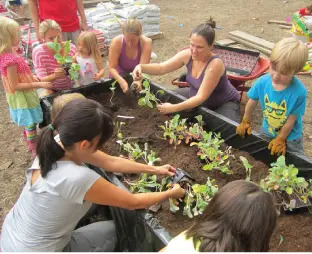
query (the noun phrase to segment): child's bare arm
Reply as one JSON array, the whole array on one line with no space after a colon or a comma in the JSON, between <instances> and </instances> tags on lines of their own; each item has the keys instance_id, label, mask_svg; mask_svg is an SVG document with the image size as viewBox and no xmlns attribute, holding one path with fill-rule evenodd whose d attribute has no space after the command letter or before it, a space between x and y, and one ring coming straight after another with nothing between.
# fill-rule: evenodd
<instances>
[{"instance_id":1,"label":"child's bare arm","mask_svg":"<svg viewBox=\"0 0 312 254\"><path fill-rule=\"evenodd\" d=\"M20 91L27 90L35 88L43 88L50 89L51 87L51 83L49 82L37 82L19 83L18 80L17 69L15 65L7 67L7 78L9 82L12 89L12 90L16 91Z\"/></svg>"},{"instance_id":2,"label":"child's bare arm","mask_svg":"<svg viewBox=\"0 0 312 254\"><path fill-rule=\"evenodd\" d=\"M289 115L287 120L286 122L281 129L278 135L281 138L286 140L288 136L293 128L294 125L297 118L295 115Z\"/></svg>"},{"instance_id":3,"label":"child's bare arm","mask_svg":"<svg viewBox=\"0 0 312 254\"><path fill-rule=\"evenodd\" d=\"M256 100L249 99L246 105L245 110L244 117L247 121L251 122L252 118L252 115L254 111L258 101Z\"/></svg>"},{"instance_id":4,"label":"child's bare arm","mask_svg":"<svg viewBox=\"0 0 312 254\"><path fill-rule=\"evenodd\" d=\"M94 79L97 80L98 80L104 76L104 67L102 62L97 62L99 63L96 63L98 70L99 70L97 74L96 74Z\"/></svg>"}]
</instances>

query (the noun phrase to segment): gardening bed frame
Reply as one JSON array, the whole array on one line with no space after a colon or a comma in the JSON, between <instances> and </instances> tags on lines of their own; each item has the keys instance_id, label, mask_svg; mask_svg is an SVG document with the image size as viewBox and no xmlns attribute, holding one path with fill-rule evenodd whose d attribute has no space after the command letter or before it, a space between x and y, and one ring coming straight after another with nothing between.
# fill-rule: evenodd
<instances>
[{"instance_id":1,"label":"gardening bed frame","mask_svg":"<svg viewBox=\"0 0 312 254\"><path fill-rule=\"evenodd\" d=\"M158 251L162 248L167 245L171 238L170 234L159 224L158 220L153 217L153 215L144 210L136 210L132 211L125 209L114 207L110 207L111 214L115 222L119 241L117 251L126 251L147 252ZM263 162L269 166L272 162L276 161L277 156L271 156L268 147L269 140L262 137L258 133L253 131L252 134L243 139L236 134L236 128L238 124L227 118L204 107L199 107L187 112L180 112L182 118L191 118L197 115L202 115L205 123L205 129L218 133L220 133L226 144L240 150L245 151L252 155L255 159ZM94 83L86 86L64 91L45 97L41 99L41 104L44 116L44 121L40 126L42 127L50 123L50 115L53 99L60 94L76 92L89 96L102 93L111 92L109 89L114 80L108 79L98 83ZM298 175L308 179L312 179L312 159L304 155L297 153L287 151L286 156L286 163L295 165L300 170ZM155 83L150 82L151 92L156 93L156 91L161 89L165 91L165 94L158 98L163 102L178 103L185 100L186 98ZM96 171L109 181L121 188L129 191L121 181L117 177L115 174L107 172L103 169L89 166Z\"/></svg>"}]
</instances>

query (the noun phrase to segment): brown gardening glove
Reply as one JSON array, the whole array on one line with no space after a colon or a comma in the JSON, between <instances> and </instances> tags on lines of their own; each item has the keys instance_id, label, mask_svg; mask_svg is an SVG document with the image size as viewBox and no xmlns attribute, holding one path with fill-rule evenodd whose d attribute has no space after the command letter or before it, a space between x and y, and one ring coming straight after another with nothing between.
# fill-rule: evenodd
<instances>
[{"instance_id":1,"label":"brown gardening glove","mask_svg":"<svg viewBox=\"0 0 312 254\"><path fill-rule=\"evenodd\" d=\"M247 132L248 135L252 134L251 133L251 123L244 117L243 116L242 122L237 126L236 133L237 134L242 137L244 138Z\"/></svg>"},{"instance_id":2,"label":"brown gardening glove","mask_svg":"<svg viewBox=\"0 0 312 254\"><path fill-rule=\"evenodd\" d=\"M278 136L275 139L271 140L271 141L268 146L268 149L271 150L271 155L285 155L286 153L286 141L285 139Z\"/></svg>"}]
</instances>

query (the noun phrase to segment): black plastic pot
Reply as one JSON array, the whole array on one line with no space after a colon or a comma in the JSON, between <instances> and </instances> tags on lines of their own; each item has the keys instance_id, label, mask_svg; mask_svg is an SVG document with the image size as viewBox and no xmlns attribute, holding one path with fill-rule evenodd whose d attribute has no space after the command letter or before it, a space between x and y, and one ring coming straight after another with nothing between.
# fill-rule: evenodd
<instances>
[{"instance_id":1,"label":"black plastic pot","mask_svg":"<svg viewBox=\"0 0 312 254\"><path fill-rule=\"evenodd\" d=\"M109 208L116 224L119 241L119 251L134 251L138 252L145 251L158 251L165 246L171 239L169 234L152 215L143 210L132 211L114 207ZM275 156L271 156L267 148L268 144L268 140L264 139L256 132L243 139L236 135L236 130L237 124L223 116L203 107L198 107L190 112L181 112L182 117L186 117L191 118L197 115L202 115L206 125L204 126L208 129L221 134L221 136L227 144L241 150L246 151L256 159L262 161L268 165L278 158ZM105 92L110 92L109 88L113 80L106 80L101 83L94 83L86 86L65 91L45 97L41 99L41 104L44 116L44 121L41 125L41 127L50 122L50 112L53 98L60 94L72 92L78 92L88 96ZM308 179L312 178L312 161L309 157L299 154L293 152L287 151L286 158L286 164L295 164L299 171L299 175ZM152 93L162 88L165 92L165 95L161 96L160 100L164 102L178 103L186 99L173 91L165 89L157 84L151 82L151 87ZM105 172L103 169L93 168L108 180L119 187L128 190L123 184L114 174Z\"/></svg>"}]
</instances>

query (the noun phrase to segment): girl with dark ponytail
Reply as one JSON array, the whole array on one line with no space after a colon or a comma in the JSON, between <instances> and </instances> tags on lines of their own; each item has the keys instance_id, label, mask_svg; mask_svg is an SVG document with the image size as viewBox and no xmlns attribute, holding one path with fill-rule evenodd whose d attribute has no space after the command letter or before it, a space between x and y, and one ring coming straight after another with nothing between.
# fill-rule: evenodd
<instances>
[{"instance_id":1,"label":"girl with dark ponytail","mask_svg":"<svg viewBox=\"0 0 312 254\"><path fill-rule=\"evenodd\" d=\"M168 165L156 167L144 165L108 155L96 150L105 143L112 134L113 128L112 122L109 116L104 110L103 106L96 102L88 99L75 99L64 106L53 119L52 123L43 129L39 136L37 147L38 163L37 158L32 167L26 171L27 183L16 203L7 216L3 224L1 239L1 251L37 251L41 252L54 251L114 251L116 240L114 221L103 221L90 224L74 231L77 224L89 209L92 203L114 206L130 209L145 208L170 198L179 198L184 195L184 191L179 185L175 185L171 190L155 193L132 194L115 186L87 167L82 163L87 162L104 167L107 171L124 172L148 172L162 174L174 174L174 169Z\"/></svg>"},{"instance_id":2,"label":"girl with dark ponytail","mask_svg":"<svg viewBox=\"0 0 312 254\"><path fill-rule=\"evenodd\" d=\"M178 253L183 250L185 253L200 252L265 252L269 251L269 243L275 227L277 216L275 203L271 194L263 191L258 185L252 182L243 180L238 180L229 183L221 188L214 196L202 215L200 216L192 227L169 242L168 246L161 251L168 253Z\"/></svg>"},{"instance_id":3,"label":"girl with dark ponytail","mask_svg":"<svg viewBox=\"0 0 312 254\"><path fill-rule=\"evenodd\" d=\"M187 67L186 81L189 85L189 87L176 89L176 92L188 99L177 104L165 103L158 105L159 112L167 114L194 108L201 105L206 107L236 122L240 122L240 107L239 94L227 78L225 65L221 59L212 51L215 40L215 32L216 22L211 18L206 22L199 25L192 30L190 38L190 44L189 48L183 50L178 53L167 61L160 63L138 64L132 73L134 81L142 78L142 73L154 75L161 75L169 73L178 69L183 66Z\"/></svg>"}]
</instances>

